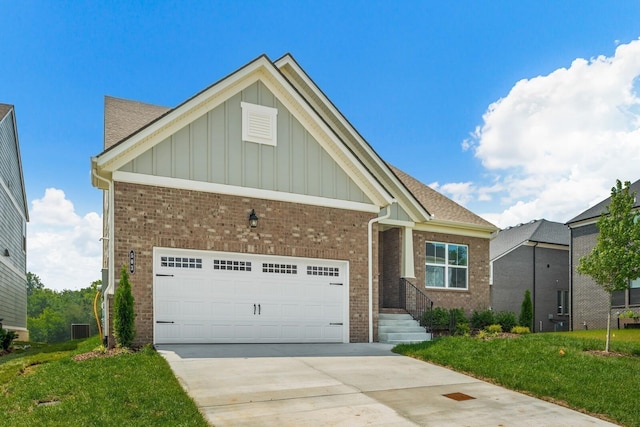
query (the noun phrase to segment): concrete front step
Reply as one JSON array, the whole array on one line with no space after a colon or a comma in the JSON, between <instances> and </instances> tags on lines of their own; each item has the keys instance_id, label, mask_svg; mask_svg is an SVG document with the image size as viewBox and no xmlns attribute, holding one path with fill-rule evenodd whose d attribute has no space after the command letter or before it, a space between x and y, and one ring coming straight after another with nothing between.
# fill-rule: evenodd
<instances>
[{"instance_id":1,"label":"concrete front step","mask_svg":"<svg viewBox=\"0 0 640 427\"><path fill-rule=\"evenodd\" d=\"M409 314L396 313L392 314L388 313L380 313L378 325L378 340L382 343L398 344L403 343L413 343L427 341L432 339L431 334L425 332L425 328L421 327L418 322L413 319Z\"/></svg>"}]
</instances>

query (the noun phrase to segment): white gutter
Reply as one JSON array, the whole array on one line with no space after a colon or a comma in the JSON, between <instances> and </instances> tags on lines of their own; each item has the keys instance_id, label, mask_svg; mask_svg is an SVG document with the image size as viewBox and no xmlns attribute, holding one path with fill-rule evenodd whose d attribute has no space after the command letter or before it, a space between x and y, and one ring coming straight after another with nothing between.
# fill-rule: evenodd
<instances>
[{"instance_id":1,"label":"white gutter","mask_svg":"<svg viewBox=\"0 0 640 427\"><path fill-rule=\"evenodd\" d=\"M390 218L391 212L391 205L398 202L394 199L392 199L391 203L387 206L385 216L373 218L368 222L368 309L369 331L369 343L373 343L373 255L372 246L373 242L372 235L372 229L373 223Z\"/></svg>"}]
</instances>

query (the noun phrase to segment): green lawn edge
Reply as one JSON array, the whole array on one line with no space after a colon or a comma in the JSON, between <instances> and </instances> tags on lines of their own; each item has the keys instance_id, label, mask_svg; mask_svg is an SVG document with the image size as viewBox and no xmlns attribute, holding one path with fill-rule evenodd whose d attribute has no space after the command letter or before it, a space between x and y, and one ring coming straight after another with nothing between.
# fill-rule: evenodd
<instances>
[{"instance_id":1,"label":"green lawn edge","mask_svg":"<svg viewBox=\"0 0 640 427\"><path fill-rule=\"evenodd\" d=\"M79 361L74 360L73 356L89 352L99 347L101 343L96 336L88 339L56 344L17 343L17 350L10 354L0 357L0 404L1 424L15 426L100 426L123 425L150 426L207 426L208 424L193 401L182 388L165 359L151 347L146 347L136 352L124 353L109 357L97 357Z\"/></svg>"}]
</instances>

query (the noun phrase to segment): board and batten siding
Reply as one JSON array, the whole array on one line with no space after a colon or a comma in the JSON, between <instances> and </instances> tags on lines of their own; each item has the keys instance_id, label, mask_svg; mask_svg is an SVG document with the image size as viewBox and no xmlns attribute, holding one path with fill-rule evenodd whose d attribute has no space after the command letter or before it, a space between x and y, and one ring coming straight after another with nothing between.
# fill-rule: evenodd
<instances>
[{"instance_id":1,"label":"board and batten siding","mask_svg":"<svg viewBox=\"0 0 640 427\"><path fill-rule=\"evenodd\" d=\"M372 202L352 179L351 179L302 125L262 83L256 82L122 167L120 171L276 191L366 203ZM277 109L277 146L242 141L242 117L241 102L247 102Z\"/></svg>"},{"instance_id":2,"label":"board and batten siding","mask_svg":"<svg viewBox=\"0 0 640 427\"><path fill-rule=\"evenodd\" d=\"M22 181L14 123L13 111L10 111L0 123L0 219L0 283L0 317L4 325L13 327L26 328L26 310L27 306L26 281L26 255L23 245L23 240L26 217L23 196ZM10 252L8 257L4 255L5 248Z\"/></svg>"}]
</instances>

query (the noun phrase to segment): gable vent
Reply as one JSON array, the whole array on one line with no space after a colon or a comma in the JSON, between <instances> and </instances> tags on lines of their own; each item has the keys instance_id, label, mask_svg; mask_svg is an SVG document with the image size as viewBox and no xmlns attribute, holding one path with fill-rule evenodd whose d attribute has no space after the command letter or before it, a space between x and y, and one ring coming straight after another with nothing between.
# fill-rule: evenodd
<instances>
[{"instance_id":1,"label":"gable vent","mask_svg":"<svg viewBox=\"0 0 640 427\"><path fill-rule=\"evenodd\" d=\"M245 141L276 146L277 142L277 109L260 105L241 102L242 114L242 134L244 142Z\"/></svg>"}]
</instances>

